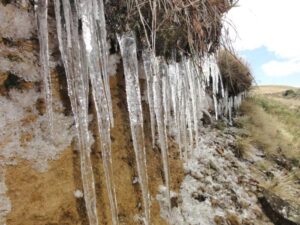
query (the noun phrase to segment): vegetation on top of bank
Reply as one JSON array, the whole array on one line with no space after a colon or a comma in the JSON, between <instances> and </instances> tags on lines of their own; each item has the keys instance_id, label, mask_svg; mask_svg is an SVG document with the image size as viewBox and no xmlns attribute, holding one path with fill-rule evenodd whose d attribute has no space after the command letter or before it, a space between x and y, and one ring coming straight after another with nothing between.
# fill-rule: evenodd
<instances>
[{"instance_id":1,"label":"vegetation on top of bank","mask_svg":"<svg viewBox=\"0 0 300 225\"><path fill-rule=\"evenodd\" d=\"M230 95L232 96L244 91L248 91L251 87L253 80L253 79L249 65L243 59L233 52L225 49L219 52L218 57L218 65L220 69L221 74L224 86L228 89Z\"/></svg>"},{"instance_id":2,"label":"vegetation on top of bank","mask_svg":"<svg viewBox=\"0 0 300 225\"><path fill-rule=\"evenodd\" d=\"M193 54L202 55L206 53L213 53L217 51L221 41L222 16L237 4L237 0L201 0L197 1L179 0L154 0L156 1L130 0L123 1L117 0L105 2L105 10L108 35L111 40L116 40L115 34L122 33L128 31L135 31L137 39L138 49L143 49L149 47L156 50L156 55L165 57L178 59L182 53L188 55Z\"/></svg>"}]
</instances>

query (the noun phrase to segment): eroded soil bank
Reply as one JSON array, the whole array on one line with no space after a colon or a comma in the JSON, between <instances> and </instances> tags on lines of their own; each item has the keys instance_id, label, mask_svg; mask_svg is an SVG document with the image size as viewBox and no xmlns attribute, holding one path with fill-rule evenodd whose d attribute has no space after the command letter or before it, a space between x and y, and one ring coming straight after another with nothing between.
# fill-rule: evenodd
<instances>
[{"instance_id":1,"label":"eroded soil bank","mask_svg":"<svg viewBox=\"0 0 300 225\"><path fill-rule=\"evenodd\" d=\"M7 217L7 224L37 225L52 224L88 224L86 216L83 198L76 198L74 193L78 190L82 191L81 177L80 172L80 158L74 142L74 144L61 153L57 160L53 161L49 161L48 170L41 173L33 169L30 161L21 160L15 165L7 166L5 174L7 188L8 190L7 195L11 202L12 208ZM116 191L119 210L119 217L121 224L140 224L138 215L142 214L142 204L140 188L136 181L137 177L135 158L131 138L129 120L126 103L126 97L123 76L119 74L111 78L111 85L115 126L112 130L112 151L114 174L113 178L116 186ZM166 224L163 218L160 217L160 211L159 204L156 197L160 185L163 185L163 178L161 158L161 154L158 147L152 148L151 143L149 116L145 105L144 117L148 172L150 189L152 201L151 210L151 217L154 224ZM96 183L97 201L98 212L100 224L111 224L111 221L101 156L98 146L98 137L94 136L95 141L92 154L93 164ZM183 170L182 163L179 158L178 149L170 138L169 141L171 181L171 187L173 191L178 191L183 177ZM95 124L91 121L91 128Z\"/></svg>"}]
</instances>

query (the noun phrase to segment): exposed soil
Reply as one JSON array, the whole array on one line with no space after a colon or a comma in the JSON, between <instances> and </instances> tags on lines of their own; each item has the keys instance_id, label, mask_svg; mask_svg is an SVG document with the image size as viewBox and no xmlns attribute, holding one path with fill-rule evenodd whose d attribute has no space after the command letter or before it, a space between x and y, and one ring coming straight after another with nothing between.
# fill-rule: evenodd
<instances>
[{"instance_id":1,"label":"exposed soil","mask_svg":"<svg viewBox=\"0 0 300 225\"><path fill-rule=\"evenodd\" d=\"M49 170L43 173L39 173L33 169L31 163L27 161L21 161L15 166L8 166L6 173L6 182L8 189L8 195L12 204L12 209L7 218L7 225L35 225L88 224L85 209L83 198L75 198L74 193L77 190L82 190L80 170L80 161L78 152L71 147L64 151L59 159L55 161L49 162ZM142 213L141 200L141 192L138 184L133 184L133 180L137 176L135 160L130 131L129 120L126 103L126 96L123 76L119 75L111 78L111 85L115 126L112 130L111 134L112 138L112 149L114 180L116 187L116 191L119 210L119 218L121 224L139 224L140 222L134 219L137 215ZM162 225L167 223L160 217L160 210L159 205L155 197L158 192L159 185L163 185L163 176L160 149L156 148L152 149L151 142L148 107L144 105L145 138L146 146L149 183L152 201L151 210L151 218L153 224ZM102 163L101 155L96 141L92 155L96 184L98 215L100 224L111 224L111 219ZM171 181L171 189L177 192L183 178L183 172L182 163L179 159L178 150L171 138L169 142Z\"/></svg>"}]
</instances>

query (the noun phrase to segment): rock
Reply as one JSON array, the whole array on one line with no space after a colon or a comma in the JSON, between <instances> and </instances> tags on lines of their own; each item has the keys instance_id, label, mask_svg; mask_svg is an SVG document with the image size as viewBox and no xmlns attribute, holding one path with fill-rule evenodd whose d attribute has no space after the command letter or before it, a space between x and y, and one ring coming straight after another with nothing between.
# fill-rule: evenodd
<instances>
[{"instance_id":1,"label":"rock","mask_svg":"<svg viewBox=\"0 0 300 225\"><path fill-rule=\"evenodd\" d=\"M203 118L201 119L203 123L204 127L205 126L212 124L212 118L209 112L205 110L202 110L203 114Z\"/></svg>"},{"instance_id":2,"label":"rock","mask_svg":"<svg viewBox=\"0 0 300 225\"><path fill-rule=\"evenodd\" d=\"M262 195L259 197L259 201L261 204L264 212L275 225L300 225L300 209L296 208L291 205L286 201L280 198L274 194L269 191L265 190L264 190Z\"/></svg>"},{"instance_id":3,"label":"rock","mask_svg":"<svg viewBox=\"0 0 300 225\"><path fill-rule=\"evenodd\" d=\"M192 192L192 197L200 202L202 202L206 200L207 196L204 195L196 192L194 192L193 194Z\"/></svg>"},{"instance_id":4,"label":"rock","mask_svg":"<svg viewBox=\"0 0 300 225\"><path fill-rule=\"evenodd\" d=\"M287 159L283 156L276 156L276 157L274 156L273 158L277 165L284 168L288 170L291 170L292 168L292 162L291 164L290 160Z\"/></svg>"},{"instance_id":5,"label":"rock","mask_svg":"<svg viewBox=\"0 0 300 225\"><path fill-rule=\"evenodd\" d=\"M178 197L176 196L172 197L171 197L170 201L171 199L171 208L178 207Z\"/></svg>"}]
</instances>

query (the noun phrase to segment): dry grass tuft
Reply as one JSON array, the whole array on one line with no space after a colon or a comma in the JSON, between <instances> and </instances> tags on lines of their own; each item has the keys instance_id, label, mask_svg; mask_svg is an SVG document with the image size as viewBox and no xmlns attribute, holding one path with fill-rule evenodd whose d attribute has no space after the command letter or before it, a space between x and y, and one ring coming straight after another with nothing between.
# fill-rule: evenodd
<instances>
[{"instance_id":1,"label":"dry grass tuft","mask_svg":"<svg viewBox=\"0 0 300 225\"><path fill-rule=\"evenodd\" d=\"M250 89L253 79L249 66L244 60L240 58L234 53L228 50L222 50L219 52L218 59L218 63L222 77L224 85L228 88L228 90L231 95L235 95L239 93Z\"/></svg>"},{"instance_id":2,"label":"dry grass tuft","mask_svg":"<svg viewBox=\"0 0 300 225\"><path fill-rule=\"evenodd\" d=\"M296 206L300 206L300 197L299 199L300 193L300 186L298 182L299 178L295 172L287 174L279 174L275 177L272 179L268 180L265 182L261 183L261 186L270 191L278 196L282 199Z\"/></svg>"}]
</instances>

